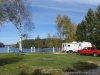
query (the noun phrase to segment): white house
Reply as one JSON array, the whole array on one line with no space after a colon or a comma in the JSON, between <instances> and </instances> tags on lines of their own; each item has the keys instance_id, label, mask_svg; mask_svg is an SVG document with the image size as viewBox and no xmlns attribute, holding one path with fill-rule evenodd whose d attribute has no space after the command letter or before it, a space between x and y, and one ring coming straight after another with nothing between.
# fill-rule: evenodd
<instances>
[{"instance_id":1,"label":"white house","mask_svg":"<svg viewBox=\"0 0 100 75\"><path fill-rule=\"evenodd\" d=\"M92 44L89 42L73 42L71 43L62 43L62 51L70 51L77 52L77 50L82 49L85 47L92 47Z\"/></svg>"}]
</instances>

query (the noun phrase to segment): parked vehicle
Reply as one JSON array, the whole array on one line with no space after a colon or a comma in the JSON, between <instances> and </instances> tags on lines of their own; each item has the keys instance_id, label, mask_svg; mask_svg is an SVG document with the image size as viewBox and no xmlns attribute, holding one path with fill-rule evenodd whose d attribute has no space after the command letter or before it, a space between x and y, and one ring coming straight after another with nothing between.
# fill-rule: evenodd
<instances>
[{"instance_id":1,"label":"parked vehicle","mask_svg":"<svg viewBox=\"0 0 100 75\"><path fill-rule=\"evenodd\" d=\"M85 48L78 50L78 52L79 54L90 55L96 56L100 55L100 50L98 50L94 47L85 47Z\"/></svg>"},{"instance_id":2,"label":"parked vehicle","mask_svg":"<svg viewBox=\"0 0 100 75\"><path fill-rule=\"evenodd\" d=\"M83 49L85 47L92 47L92 44L89 42L73 42L71 43L62 43L62 51L71 52L76 52L80 49Z\"/></svg>"}]
</instances>

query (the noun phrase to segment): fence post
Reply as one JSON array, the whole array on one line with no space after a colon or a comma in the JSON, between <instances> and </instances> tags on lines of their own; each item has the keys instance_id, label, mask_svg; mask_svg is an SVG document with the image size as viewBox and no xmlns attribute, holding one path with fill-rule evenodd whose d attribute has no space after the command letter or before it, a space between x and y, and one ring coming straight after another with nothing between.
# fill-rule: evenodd
<instances>
[{"instance_id":1,"label":"fence post","mask_svg":"<svg viewBox=\"0 0 100 75\"><path fill-rule=\"evenodd\" d=\"M35 52L35 46L34 48L34 54Z\"/></svg>"},{"instance_id":2,"label":"fence post","mask_svg":"<svg viewBox=\"0 0 100 75\"><path fill-rule=\"evenodd\" d=\"M10 53L10 48L8 46L8 53Z\"/></svg>"},{"instance_id":3,"label":"fence post","mask_svg":"<svg viewBox=\"0 0 100 75\"><path fill-rule=\"evenodd\" d=\"M54 52L55 48L53 47L53 54L55 51Z\"/></svg>"},{"instance_id":4,"label":"fence post","mask_svg":"<svg viewBox=\"0 0 100 75\"><path fill-rule=\"evenodd\" d=\"M31 46L31 54L33 49Z\"/></svg>"},{"instance_id":5,"label":"fence post","mask_svg":"<svg viewBox=\"0 0 100 75\"><path fill-rule=\"evenodd\" d=\"M60 46L59 48L59 52L61 52Z\"/></svg>"}]
</instances>

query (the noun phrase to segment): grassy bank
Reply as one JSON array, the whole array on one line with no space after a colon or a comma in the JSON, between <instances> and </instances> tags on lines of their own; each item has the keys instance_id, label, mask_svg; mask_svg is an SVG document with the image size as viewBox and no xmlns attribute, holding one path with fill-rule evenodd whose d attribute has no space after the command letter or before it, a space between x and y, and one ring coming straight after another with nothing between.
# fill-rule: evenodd
<instances>
[{"instance_id":1,"label":"grassy bank","mask_svg":"<svg viewBox=\"0 0 100 75\"><path fill-rule=\"evenodd\" d=\"M0 75L26 75L24 74L29 75L37 75L34 73L40 72L41 74L41 71L45 73L48 73L44 75L52 75L50 74L57 75L61 75L62 71L64 71L69 68L82 69L83 71L85 67L85 69L93 68L93 66L91 65L94 65L95 68L97 66L93 64L89 64L85 63L87 62L91 62L97 64L95 63L100 63L100 57L86 56L82 56L74 54L59 54L43 53L30 53L32 54L19 55L19 56L15 54L0 54ZM82 68L79 67L81 66ZM89 68L86 68L87 67Z\"/></svg>"}]
</instances>

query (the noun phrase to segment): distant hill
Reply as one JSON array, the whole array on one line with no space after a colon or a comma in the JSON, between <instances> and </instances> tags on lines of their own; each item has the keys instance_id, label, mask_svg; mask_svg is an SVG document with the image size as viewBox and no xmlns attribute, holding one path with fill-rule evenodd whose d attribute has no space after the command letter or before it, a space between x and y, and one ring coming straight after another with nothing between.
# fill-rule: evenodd
<instances>
[{"instance_id":1,"label":"distant hill","mask_svg":"<svg viewBox=\"0 0 100 75\"><path fill-rule=\"evenodd\" d=\"M5 46L1 41L0 43L0 47L5 47Z\"/></svg>"}]
</instances>

